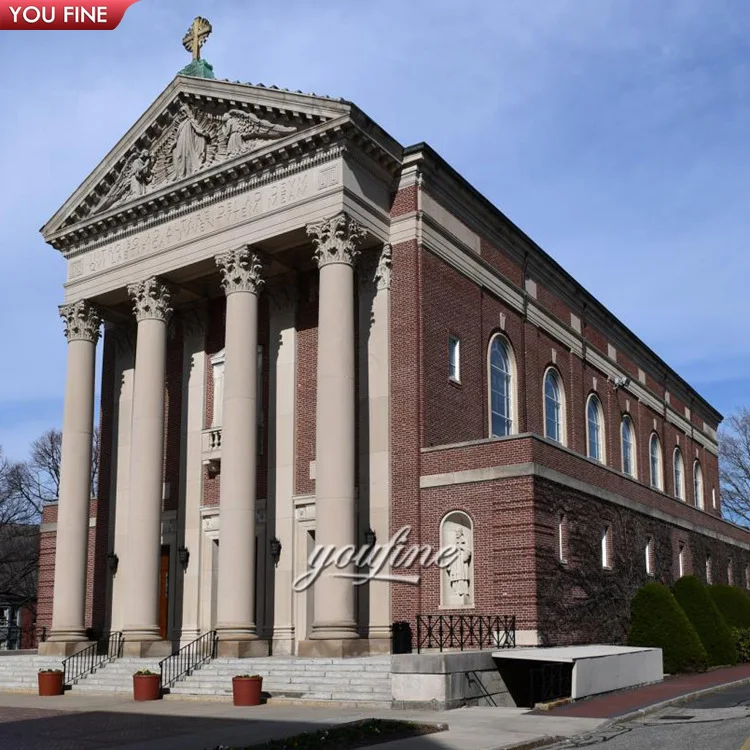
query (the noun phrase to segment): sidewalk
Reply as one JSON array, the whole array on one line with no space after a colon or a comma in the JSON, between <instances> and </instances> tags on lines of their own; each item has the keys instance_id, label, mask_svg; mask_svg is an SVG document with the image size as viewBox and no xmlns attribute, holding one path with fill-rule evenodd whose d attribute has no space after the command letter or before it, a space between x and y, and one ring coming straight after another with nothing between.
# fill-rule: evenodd
<instances>
[{"instance_id":1,"label":"sidewalk","mask_svg":"<svg viewBox=\"0 0 750 750\"><path fill-rule=\"evenodd\" d=\"M742 664L737 666L713 670L705 673L675 676L668 678L664 682L593 698L553 709L549 711L533 711L533 715L546 715L560 717L583 717L603 719L614 718L655 707L666 701L672 702L684 696L701 691L707 691L741 681L750 681L750 664Z\"/></svg>"}]
</instances>

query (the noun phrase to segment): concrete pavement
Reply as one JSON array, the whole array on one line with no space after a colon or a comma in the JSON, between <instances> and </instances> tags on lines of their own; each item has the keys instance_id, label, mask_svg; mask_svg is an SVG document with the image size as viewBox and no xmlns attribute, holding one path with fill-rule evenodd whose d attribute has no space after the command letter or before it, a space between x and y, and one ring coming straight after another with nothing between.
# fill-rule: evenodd
<instances>
[{"instance_id":1,"label":"concrete pavement","mask_svg":"<svg viewBox=\"0 0 750 750\"><path fill-rule=\"evenodd\" d=\"M599 719L549 716L542 721L524 709L490 708L466 708L443 712L352 709L348 708L283 706L235 707L230 702L168 700L138 703L120 696L70 693L60 697L45 698L29 695L0 694L0 747L16 750L95 750L101 748L119 748L125 750L209 750L217 745L246 745L369 717L448 724L449 730L421 738L381 744L379 750L487 750L572 736L595 730L603 722Z\"/></svg>"}]
</instances>

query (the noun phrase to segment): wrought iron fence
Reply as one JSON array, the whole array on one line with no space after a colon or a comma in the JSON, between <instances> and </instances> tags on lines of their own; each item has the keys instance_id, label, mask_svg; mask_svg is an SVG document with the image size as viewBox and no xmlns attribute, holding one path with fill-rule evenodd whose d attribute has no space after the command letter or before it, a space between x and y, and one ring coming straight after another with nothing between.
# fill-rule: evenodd
<instances>
[{"instance_id":1,"label":"wrought iron fence","mask_svg":"<svg viewBox=\"0 0 750 750\"><path fill-rule=\"evenodd\" d=\"M183 647L176 653L160 661L161 685L162 691L168 689L183 677L191 674L194 670L215 657L216 653L217 639L217 631L209 631Z\"/></svg>"},{"instance_id":2,"label":"wrought iron fence","mask_svg":"<svg viewBox=\"0 0 750 750\"><path fill-rule=\"evenodd\" d=\"M513 648L516 644L516 616L449 614L451 615L416 615L416 629L417 653L427 649L448 650L456 650L498 648Z\"/></svg>"},{"instance_id":3,"label":"wrought iron fence","mask_svg":"<svg viewBox=\"0 0 750 750\"><path fill-rule=\"evenodd\" d=\"M122 656L123 638L122 632L116 631L104 636L87 647L63 660L64 684L70 685L92 672L102 665Z\"/></svg>"},{"instance_id":4,"label":"wrought iron fence","mask_svg":"<svg viewBox=\"0 0 750 750\"><path fill-rule=\"evenodd\" d=\"M10 625L0 626L0 650L14 651L19 650L30 650L38 648L39 643L46 641L46 637L47 631L46 627Z\"/></svg>"}]
</instances>

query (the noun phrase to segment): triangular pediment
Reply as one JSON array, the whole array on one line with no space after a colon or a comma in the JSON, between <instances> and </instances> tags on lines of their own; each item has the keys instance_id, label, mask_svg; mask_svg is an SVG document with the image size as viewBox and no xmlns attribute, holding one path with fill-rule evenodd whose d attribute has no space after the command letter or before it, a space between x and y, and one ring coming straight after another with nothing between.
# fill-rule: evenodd
<instances>
[{"instance_id":1,"label":"triangular pediment","mask_svg":"<svg viewBox=\"0 0 750 750\"><path fill-rule=\"evenodd\" d=\"M179 75L171 83L41 230L46 240L52 242L73 228L149 202L149 198L182 191L204 175L238 166L277 143L281 147L286 143L298 140L303 132L317 130L350 114L353 106L346 101L254 85L187 77Z\"/></svg>"}]
</instances>

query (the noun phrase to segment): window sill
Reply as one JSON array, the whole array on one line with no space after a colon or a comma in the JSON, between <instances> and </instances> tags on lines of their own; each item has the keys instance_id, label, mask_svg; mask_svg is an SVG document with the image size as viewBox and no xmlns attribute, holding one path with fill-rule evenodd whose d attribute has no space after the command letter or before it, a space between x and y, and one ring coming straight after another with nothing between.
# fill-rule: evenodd
<instances>
[{"instance_id":1,"label":"window sill","mask_svg":"<svg viewBox=\"0 0 750 750\"><path fill-rule=\"evenodd\" d=\"M448 383L453 386L456 387L461 388L462 386L460 379L452 378L454 377L449 377L448 379Z\"/></svg>"}]
</instances>

